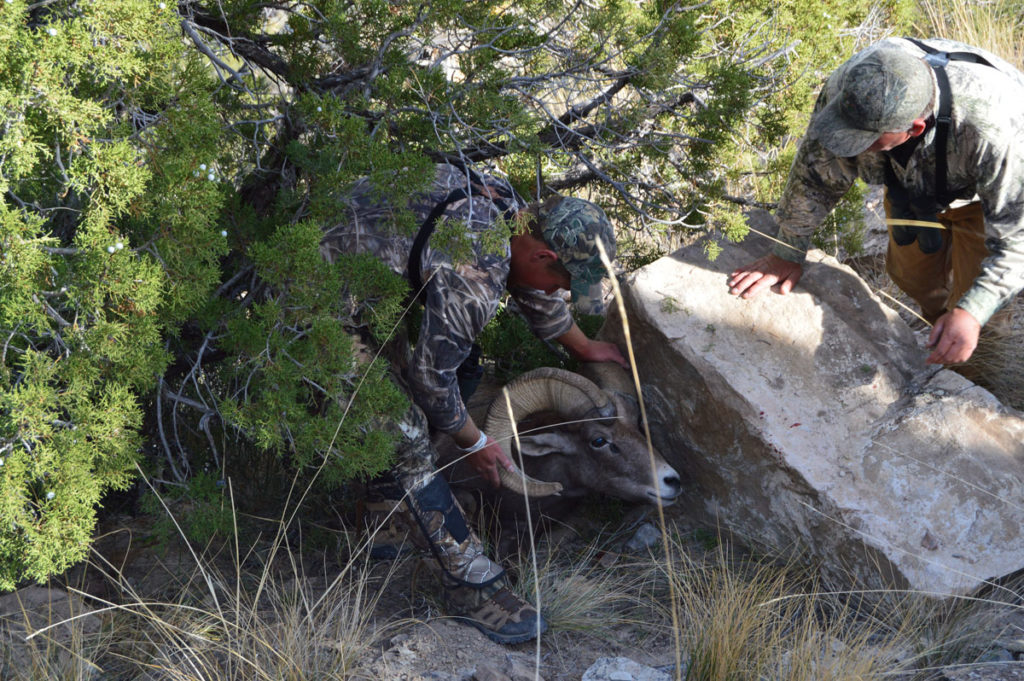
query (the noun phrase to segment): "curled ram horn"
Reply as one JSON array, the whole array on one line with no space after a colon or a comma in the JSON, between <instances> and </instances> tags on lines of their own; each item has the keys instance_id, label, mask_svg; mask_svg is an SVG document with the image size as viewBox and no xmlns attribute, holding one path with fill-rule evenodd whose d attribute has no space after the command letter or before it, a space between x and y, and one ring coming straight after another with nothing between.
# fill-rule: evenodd
<instances>
[{"instance_id":1,"label":"curled ram horn","mask_svg":"<svg viewBox=\"0 0 1024 681\"><path fill-rule=\"evenodd\" d=\"M507 386L508 402L501 396L491 404L487 414L484 430L499 443L509 460L513 460L510 450L513 439L513 424L509 413L510 409L517 422L539 411L553 411L563 415L568 422L585 416L614 417L616 412L612 401L596 384L580 375L561 369L545 367L525 373ZM560 492L563 486L559 483L541 481L528 477L517 466L515 471L498 471L503 486L517 493L533 497L551 496Z\"/></svg>"}]
</instances>

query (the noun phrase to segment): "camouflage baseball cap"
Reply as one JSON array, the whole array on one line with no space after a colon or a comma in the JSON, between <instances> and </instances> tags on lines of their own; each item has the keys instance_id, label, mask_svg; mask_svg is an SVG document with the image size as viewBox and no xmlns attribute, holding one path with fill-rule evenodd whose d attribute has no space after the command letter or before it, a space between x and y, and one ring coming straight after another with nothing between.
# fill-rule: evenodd
<instances>
[{"instance_id":1,"label":"camouflage baseball cap","mask_svg":"<svg viewBox=\"0 0 1024 681\"><path fill-rule=\"evenodd\" d=\"M815 115L808 129L808 136L819 141L826 149L840 157L852 157L864 152L884 133L907 131L932 100L934 87L931 69L924 60L896 47L885 46L866 50L849 61L840 75L838 90L828 104Z\"/></svg>"},{"instance_id":2,"label":"camouflage baseball cap","mask_svg":"<svg viewBox=\"0 0 1024 681\"><path fill-rule=\"evenodd\" d=\"M615 235L611 224L603 210L596 204L582 199L556 196L549 199L542 204L539 211L543 226L542 233L545 241L558 255L560 261L570 273L572 298L574 302L591 295L591 289L607 274L596 243L600 239L610 260L614 259L616 251Z\"/></svg>"}]
</instances>

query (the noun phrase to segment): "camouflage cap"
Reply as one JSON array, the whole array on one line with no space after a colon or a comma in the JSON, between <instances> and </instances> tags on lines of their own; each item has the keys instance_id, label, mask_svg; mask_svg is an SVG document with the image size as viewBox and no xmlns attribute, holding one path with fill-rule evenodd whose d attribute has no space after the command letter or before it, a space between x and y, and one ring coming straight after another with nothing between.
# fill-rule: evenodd
<instances>
[{"instance_id":1,"label":"camouflage cap","mask_svg":"<svg viewBox=\"0 0 1024 681\"><path fill-rule=\"evenodd\" d=\"M590 296L592 287L606 277L606 270L601 260L597 245L600 239L610 260L614 259L616 251L615 235L611 224L602 208L592 202L572 197L555 196L544 202L539 209L544 240L558 255L560 261L570 273L572 298L574 302Z\"/></svg>"},{"instance_id":2,"label":"camouflage cap","mask_svg":"<svg viewBox=\"0 0 1024 681\"><path fill-rule=\"evenodd\" d=\"M931 68L920 58L896 47L885 46L866 50L852 59L841 74L838 90L828 104L815 115L808 129L808 136L819 141L827 150L840 157L852 157L864 152L884 133L907 131L914 120L920 117L933 98L933 79Z\"/></svg>"}]
</instances>

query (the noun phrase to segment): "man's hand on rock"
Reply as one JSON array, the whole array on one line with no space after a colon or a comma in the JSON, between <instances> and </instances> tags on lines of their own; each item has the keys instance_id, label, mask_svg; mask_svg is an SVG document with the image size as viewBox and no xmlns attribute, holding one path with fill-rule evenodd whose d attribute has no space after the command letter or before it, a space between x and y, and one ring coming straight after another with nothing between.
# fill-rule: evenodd
<instances>
[{"instance_id":1,"label":"man's hand on rock","mask_svg":"<svg viewBox=\"0 0 1024 681\"><path fill-rule=\"evenodd\" d=\"M981 326L972 314L961 308L957 308L941 316L934 325L928 339L927 346L933 350L925 362L931 364L953 364L963 362L970 358L978 344Z\"/></svg>"},{"instance_id":2,"label":"man's hand on rock","mask_svg":"<svg viewBox=\"0 0 1024 681\"><path fill-rule=\"evenodd\" d=\"M730 294L739 296L746 299L756 296L765 289L771 289L782 295L789 293L797 283L802 275L802 264L785 260L773 254L763 257L732 272L728 282Z\"/></svg>"}]
</instances>

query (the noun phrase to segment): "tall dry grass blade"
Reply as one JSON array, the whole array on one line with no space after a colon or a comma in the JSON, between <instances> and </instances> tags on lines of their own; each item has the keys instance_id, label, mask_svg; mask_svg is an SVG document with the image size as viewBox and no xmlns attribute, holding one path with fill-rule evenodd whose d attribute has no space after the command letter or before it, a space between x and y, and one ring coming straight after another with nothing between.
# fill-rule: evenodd
<instances>
[{"instance_id":1,"label":"tall dry grass blade","mask_svg":"<svg viewBox=\"0 0 1024 681\"><path fill-rule=\"evenodd\" d=\"M529 494L524 470L519 466L519 473L522 478L527 530L529 539L530 553L535 575L537 575L537 557L536 544L529 501ZM521 452L521 444L509 392L507 386L502 389L516 450ZM535 663L534 667L535 677L539 675L541 663L541 633L540 629L541 621L540 616L536 619L535 644ZM538 581L534 586L535 594L535 600L534 607L539 616L542 612L541 592Z\"/></svg>"},{"instance_id":2,"label":"tall dry grass blade","mask_svg":"<svg viewBox=\"0 0 1024 681\"><path fill-rule=\"evenodd\" d=\"M737 558L722 544L712 553L697 559L689 557L680 547L679 555L683 557L676 574L680 606L686 622L687 681L735 681L751 679L784 679L788 681L877 681L906 668L902 653L903 641L917 637L918 625L906 618L891 615L891 608L859 609L837 592L820 591L811 571L797 568L793 558L778 566L768 556L752 559Z\"/></svg>"},{"instance_id":3,"label":"tall dry grass blade","mask_svg":"<svg viewBox=\"0 0 1024 681\"><path fill-rule=\"evenodd\" d=\"M1018 68L1024 68L1024 43L1019 39L1024 31L1024 19L1022 15L1022 6L1019 0L920 0L919 4L925 20L916 28L922 36L940 36L984 48L1000 56Z\"/></svg>"},{"instance_id":4,"label":"tall dry grass blade","mask_svg":"<svg viewBox=\"0 0 1024 681\"><path fill-rule=\"evenodd\" d=\"M609 276L620 317L631 370L640 410L649 459L649 468L654 486L658 488L659 482L656 478L657 464L655 460L653 447L642 389L637 369L636 360L631 340L631 336L623 298L610 260L600 239L595 240L601 260ZM675 607L674 580L670 578L669 583L672 621L673 625L677 676L681 675L682 663L682 650L680 641L678 612ZM673 557L667 531L663 504L659 495L656 500L666 570L671 574L673 567Z\"/></svg>"}]
</instances>

